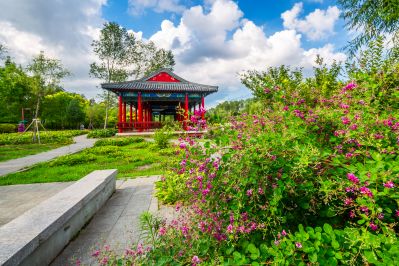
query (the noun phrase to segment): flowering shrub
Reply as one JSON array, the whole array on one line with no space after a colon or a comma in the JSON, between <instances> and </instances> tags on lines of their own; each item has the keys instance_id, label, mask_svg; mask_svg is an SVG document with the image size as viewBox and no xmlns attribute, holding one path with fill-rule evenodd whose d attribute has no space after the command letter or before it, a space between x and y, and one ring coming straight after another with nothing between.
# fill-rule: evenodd
<instances>
[{"instance_id":1,"label":"flowering shrub","mask_svg":"<svg viewBox=\"0 0 399 266\"><path fill-rule=\"evenodd\" d=\"M384 98L399 96L391 86L399 86L399 74L392 71L390 83L384 82L384 77L372 74L355 75L358 79L342 84L335 80L335 69L318 72L316 79L308 84L319 84L330 90L323 90L313 95L308 85L302 89L299 72L291 73L284 67L264 75L251 75L246 83L264 105L263 111L256 115L243 114L232 118L228 124L224 125L222 134L213 134L214 140L203 143L190 138L181 139L175 165L157 185L159 198L169 203L177 202L185 204L180 218L159 228L155 247L146 254L144 261L161 265L175 264L194 265L248 265L270 264L303 265L317 263L321 265L354 264L372 264L393 265L398 259L399 243L397 239L399 215L398 187L399 183L399 112L395 111L395 102L390 101L385 105ZM371 89L369 84L384 84L385 88Z\"/></svg>"}]
</instances>

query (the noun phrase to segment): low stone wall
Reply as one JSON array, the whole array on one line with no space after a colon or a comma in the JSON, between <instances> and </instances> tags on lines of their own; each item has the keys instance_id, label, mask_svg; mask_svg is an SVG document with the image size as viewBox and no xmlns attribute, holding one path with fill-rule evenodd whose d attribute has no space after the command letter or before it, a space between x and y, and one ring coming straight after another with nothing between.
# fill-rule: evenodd
<instances>
[{"instance_id":1,"label":"low stone wall","mask_svg":"<svg viewBox=\"0 0 399 266\"><path fill-rule=\"evenodd\" d=\"M93 172L83 178L52 197L46 200L0 228L0 265L27 265L31 266L36 265L40 266L49 264L60 252L107 200L115 190L116 178L117 170L102 170Z\"/></svg>"}]
</instances>

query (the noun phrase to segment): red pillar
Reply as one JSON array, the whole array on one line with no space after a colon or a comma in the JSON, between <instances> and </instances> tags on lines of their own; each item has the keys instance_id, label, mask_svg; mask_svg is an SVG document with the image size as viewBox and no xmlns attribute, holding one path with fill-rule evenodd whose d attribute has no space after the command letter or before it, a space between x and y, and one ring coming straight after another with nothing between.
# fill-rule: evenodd
<instances>
[{"instance_id":1,"label":"red pillar","mask_svg":"<svg viewBox=\"0 0 399 266\"><path fill-rule=\"evenodd\" d=\"M133 121L132 117L133 113L132 107L134 106L132 106L133 104L134 103L130 103L130 116L129 117L130 119L129 120L131 125Z\"/></svg>"},{"instance_id":2,"label":"red pillar","mask_svg":"<svg viewBox=\"0 0 399 266\"><path fill-rule=\"evenodd\" d=\"M126 119L126 102L124 102L123 105L123 122L124 122L128 121Z\"/></svg>"},{"instance_id":3,"label":"red pillar","mask_svg":"<svg viewBox=\"0 0 399 266\"><path fill-rule=\"evenodd\" d=\"M138 122L140 123L139 127L140 129L142 128L143 116L142 109L141 92L138 92Z\"/></svg>"},{"instance_id":4,"label":"red pillar","mask_svg":"<svg viewBox=\"0 0 399 266\"><path fill-rule=\"evenodd\" d=\"M201 105L202 109L205 109L205 105L204 96L202 96L201 99ZM202 119L206 118L205 117L204 112L202 115Z\"/></svg>"},{"instance_id":5,"label":"red pillar","mask_svg":"<svg viewBox=\"0 0 399 266\"><path fill-rule=\"evenodd\" d=\"M120 124L122 121L122 96L120 95L118 96L119 104L118 120L118 132L121 133L122 133L122 129Z\"/></svg>"}]
</instances>

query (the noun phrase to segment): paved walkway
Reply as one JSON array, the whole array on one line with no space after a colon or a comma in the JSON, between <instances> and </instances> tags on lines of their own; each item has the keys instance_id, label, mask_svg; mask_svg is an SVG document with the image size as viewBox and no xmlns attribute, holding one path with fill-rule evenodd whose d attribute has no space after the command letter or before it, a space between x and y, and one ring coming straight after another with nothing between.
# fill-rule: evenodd
<instances>
[{"instance_id":1,"label":"paved walkway","mask_svg":"<svg viewBox=\"0 0 399 266\"><path fill-rule=\"evenodd\" d=\"M48 183L38 184L20 185L0 186L0 227L5 224L24 213L31 208L36 206L43 201L51 197L60 191L72 184L74 182L65 182L63 183Z\"/></svg>"},{"instance_id":2,"label":"paved walkway","mask_svg":"<svg viewBox=\"0 0 399 266\"><path fill-rule=\"evenodd\" d=\"M10 173L16 172L33 165L43 162L51 160L57 157L77 152L82 150L86 148L92 147L96 141L96 139L88 139L86 135L82 135L73 138L75 143L67 146L62 147L45 152L20 158L7 161L0 163L0 176L6 175Z\"/></svg>"},{"instance_id":3,"label":"paved walkway","mask_svg":"<svg viewBox=\"0 0 399 266\"><path fill-rule=\"evenodd\" d=\"M55 260L51 265L54 266L75 265L78 258L83 265L97 265L91 255L94 250L105 247L103 245L109 245L112 250L119 254L123 254L126 248L130 247L135 244L140 240L140 234L139 217L142 212L146 211L157 212L158 208L158 203L155 197L153 197L154 183L158 178L158 176L124 180L117 180L117 184L116 191L103 207L98 211L89 223L80 233L76 239L71 242Z\"/></svg>"}]
</instances>

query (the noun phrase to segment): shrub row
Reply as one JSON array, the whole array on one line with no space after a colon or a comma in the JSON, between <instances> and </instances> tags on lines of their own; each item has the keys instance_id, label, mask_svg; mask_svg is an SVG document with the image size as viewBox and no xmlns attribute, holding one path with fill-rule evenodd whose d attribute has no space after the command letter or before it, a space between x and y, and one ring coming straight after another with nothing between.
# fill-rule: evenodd
<instances>
[{"instance_id":1,"label":"shrub row","mask_svg":"<svg viewBox=\"0 0 399 266\"><path fill-rule=\"evenodd\" d=\"M41 143L46 144L69 144L73 142L72 137L80 135L87 133L87 131L77 130L68 130L66 131L40 131L40 137ZM0 145L28 144L33 142L33 136L32 132L26 132L22 133L14 133L0 134Z\"/></svg>"}]
</instances>

